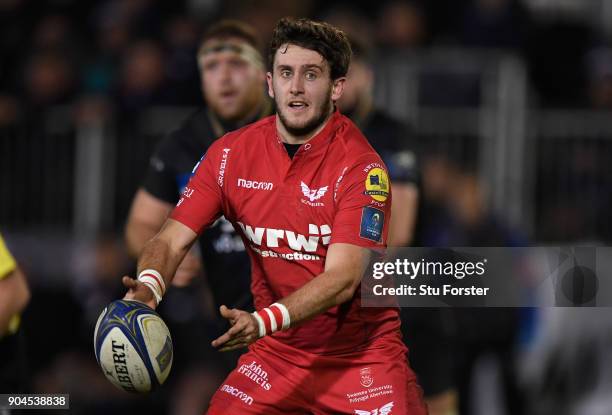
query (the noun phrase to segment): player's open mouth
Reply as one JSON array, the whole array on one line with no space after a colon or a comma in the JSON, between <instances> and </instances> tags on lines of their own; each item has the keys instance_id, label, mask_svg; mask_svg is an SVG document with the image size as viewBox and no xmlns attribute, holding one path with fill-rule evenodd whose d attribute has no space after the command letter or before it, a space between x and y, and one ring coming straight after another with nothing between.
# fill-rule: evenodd
<instances>
[{"instance_id":1,"label":"player's open mouth","mask_svg":"<svg viewBox=\"0 0 612 415\"><path fill-rule=\"evenodd\" d=\"M235 96L236 94L236 92L234 91L224 91L226 92L222 92L221 95L222 98L231 98Z\"/></svg>"},{"instance_id":2,"label":"player's open mouth","mask_svg":"<svg viewBox=\"0 0 612 415\"><path fill-rule=\"evenodd\" d=\"M305 109L308 107L308 104L303 101L290 101L288 104L289 108L296 110L300 110Z\"/></svg>"}]
</instances>

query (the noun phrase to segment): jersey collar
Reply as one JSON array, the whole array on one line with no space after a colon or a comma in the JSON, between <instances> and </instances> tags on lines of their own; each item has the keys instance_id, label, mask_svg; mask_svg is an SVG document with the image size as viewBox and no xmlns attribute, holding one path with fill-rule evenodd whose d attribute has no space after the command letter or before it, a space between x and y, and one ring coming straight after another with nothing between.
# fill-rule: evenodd
<instances>
[{"instance_id":1,"label":"jersey collar","mask_svg":"<svg viewBox=\"0 0 612 415\"><path fill-rule=\"evenodd\" d=\"M323 129L308 141L302 145L296 154L296 156L300 155L304 156L312 154L316 154L327 147L327 145L335 135L335 133L341 125L340 121L342 116L337 108L336 108L327 122ZM276 122L273 122L272 125L275 131L274 136L279 148L284 152L285 151L283 143L276 129Z\"/></svg>"}]
</instances>

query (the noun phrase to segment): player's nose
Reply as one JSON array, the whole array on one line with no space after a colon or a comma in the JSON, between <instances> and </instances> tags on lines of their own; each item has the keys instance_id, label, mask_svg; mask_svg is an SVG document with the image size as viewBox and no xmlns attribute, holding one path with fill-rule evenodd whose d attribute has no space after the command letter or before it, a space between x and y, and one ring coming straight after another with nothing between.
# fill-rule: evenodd
<instances>
[{"instance_id":1,"label":"player's nose","mask_svg":"<svg viewBox=\"0 0 612 415\"><path fill-rule=\"evenodd\" d=\"M290 93L294 95L296 95L300 94L304 92L304 84L302 79L298 76L294 76L291 81L290 88Z\"/></svg>"},{"instance_id":2,"label":"player's nose","mask_svg":"<svg viewBox=\"0 0 612 415\"><path fill-rule=\"evenodd\" d=\"M229 83L231 80L231 69L228 64L224 64L220 66L219 74L219 78L222 83Z\"/></svg>"}]
</instances>

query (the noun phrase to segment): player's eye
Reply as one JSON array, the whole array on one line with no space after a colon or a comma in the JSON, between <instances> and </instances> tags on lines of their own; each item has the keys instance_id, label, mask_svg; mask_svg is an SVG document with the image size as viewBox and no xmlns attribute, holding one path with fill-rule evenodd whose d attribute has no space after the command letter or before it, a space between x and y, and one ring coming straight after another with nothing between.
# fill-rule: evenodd
<instances>
[{"instance_id":1,"label":"player's eye","mask_svg":"<svg viewBox=\"0 0 612 415\"><path fill-rule=\"evenodd\" d=\"M236 69L240 69L246 67L247 65L247 64L244 60L238 59L234 59L229 62L230 66Z\"/></svg>"},{"instance_id":2,"label":"player's eye","mask_svg":"<svg viewBox=\"0 0 612 415\"><path fill-rule=\"evenodd\" d=\"M211 71L216 69L217 67L218 69L219 63L216 61L210 61L212 62L205 63L203 67L204 67L204 70Z\"/></svg>"},{"instance_id":3,"label":"player's eye","mask_svg":"<svg viewBox=\"0 0 612 415\"><path fill-rule=\"evenodd\" d=\"M291 76L291 72L292 71L284 69L286 70L281 70L280 73L281 77L286 78L292 77Z\"/></svg>"},{"instance_id":4,"label":"player's eye","mask_svg":"<svg viewBox=\"0 0 612 415\"><path fill-rule=\"evenodd\" d=\"M305 79L309 81L313 81L316 80L317 76L317 74L313 72L306 72L305 77Z\"/></svg>"}]
</instances>

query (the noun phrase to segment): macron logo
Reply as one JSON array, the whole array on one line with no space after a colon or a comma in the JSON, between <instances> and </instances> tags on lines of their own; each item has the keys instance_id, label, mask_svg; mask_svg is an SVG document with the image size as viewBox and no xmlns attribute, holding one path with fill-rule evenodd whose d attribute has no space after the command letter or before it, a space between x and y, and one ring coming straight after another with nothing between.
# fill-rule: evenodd
<instances>
[{"instance_id":1,"label":"macron logo","mask_svg":"<svg viewBox=\"0 0 612 415\"><path fill-rule=\"evenodd\" d=\"M260 181L247 180L240 178L238 180L238 187L242 187L247 189L264 190L272 190L273 188L273 183Z\"/></svg>"},{"instance_id":2,"label":"macron logo","mask_svg":"<svg viewBox=\"0 0 612 415\"><path fill-rule=\"evenodd\" d=\"M230 385L224 384L220 389L220 390L233 396L239 399L248 405L252 405L253 401L254 401L252 397L251 396L236 388Z\"/></svg>"}]
</instances>

